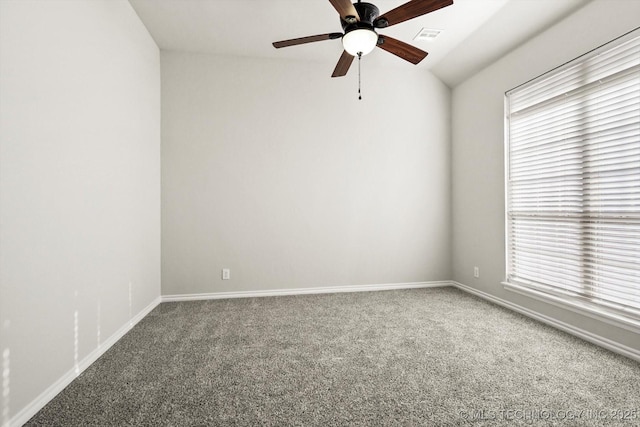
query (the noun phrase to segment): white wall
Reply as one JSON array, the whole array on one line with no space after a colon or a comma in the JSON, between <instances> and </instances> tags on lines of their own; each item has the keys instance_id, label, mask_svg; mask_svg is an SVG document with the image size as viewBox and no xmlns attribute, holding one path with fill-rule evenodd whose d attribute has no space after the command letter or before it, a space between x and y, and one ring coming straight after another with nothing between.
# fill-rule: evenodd
<instances>
[{"instance_id":1,"label":"white wall","mask_svg":"<svg viewBox=\"0 0 640 427\"><path fill-rule=\"evenodd\" d=\"M224 57L162 51L162 295L444 280L450 278L450 252L449 89L432 75L409 64L392 72L372 69L363 58L363 101L357 100L357 63L346 78L330 79L334 64ZM221 281L221 268L231 268L231 281Z\"/></svg>"},{"instance_id":2,"label":"white wall","mask_svg":"<svg viewBox=\"0 0 640 427\"><path fill-rule=\"evenodd\" d=\"M452 177L453 251L452 262L453 280L597 335L610 339L635 349L640 349L640 340L637 334L504 290L501 283L505 278L504 158L504 119L503 102L506 91L637 27L640 14L640 2L621 0L596 0L453 89L452 100ZM473 278L473 266L480 267L480 279Z\"/></svg>"},{"instance_id":3,"label":"white wall","mask_svg":"<svg viewBox=\"0 0 640 427\"><path fill-rule=\"evenodd\" d=\"M133 318L160 297L160 73L159 50L126 0L57 1L1 0L0 5L0 288L2 368L9 375L2 383L2 424L20 422L58 387L114 334L128 325Z\"/></svg>"}]
</instances>

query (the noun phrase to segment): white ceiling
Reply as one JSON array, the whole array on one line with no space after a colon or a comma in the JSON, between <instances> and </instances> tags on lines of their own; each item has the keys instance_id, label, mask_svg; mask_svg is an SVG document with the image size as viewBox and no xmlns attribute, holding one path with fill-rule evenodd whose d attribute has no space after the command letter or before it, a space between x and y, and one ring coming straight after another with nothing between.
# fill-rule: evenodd
<instances>
[{"instance_id":1,"label":"white ceiling","mask_svg":"<svg viewBox=\"0 0 640 427\"><path fill-rule=\"evenodd\" d=\"M275 49L270 43L280 40L341 31L338 14L327 0L129 0L161 49L263 58L281 58L314 61L326 68L328 78L342 52L341 40L331 40L279 49ZM455 0L453 5L412 20L379 31L427 51L430 55L417 66L429 69L450 86L454 86L470 75L590 1L586 0ZM386 67L413 67L413 65L379 49L363 58L363 65ZM445 30L435 41L412 41L422 27ZM379 7L381 14L406 2L406 0L369 0Z\"/></svg>"}]
</instances>

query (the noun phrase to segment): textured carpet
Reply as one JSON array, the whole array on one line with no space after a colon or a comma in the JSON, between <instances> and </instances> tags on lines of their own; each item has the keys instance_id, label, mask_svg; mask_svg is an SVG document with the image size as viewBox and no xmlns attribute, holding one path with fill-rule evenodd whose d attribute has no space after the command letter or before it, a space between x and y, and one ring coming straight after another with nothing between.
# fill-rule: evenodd
<instances>
[{"instance_id":1,"label":"textured carpet","mask_svg":"<svg viewBox=\"0 0 640 427\"><path fill-rule=\"evenodd\" d=\"M90 425L430 425L494 425L505 424L540 425L638 425L640 421L640 364L452 288L426 289L203 301L161 304L26 424L35 425L85 426Z\"/></svg>"}]
</instances>

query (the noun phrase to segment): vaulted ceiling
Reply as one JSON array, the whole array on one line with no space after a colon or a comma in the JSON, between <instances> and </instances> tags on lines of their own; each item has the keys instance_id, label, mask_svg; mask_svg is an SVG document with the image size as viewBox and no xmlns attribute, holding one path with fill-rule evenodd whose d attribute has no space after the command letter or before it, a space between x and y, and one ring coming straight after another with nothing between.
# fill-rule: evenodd
<instances>
[{"instance_id":1,"label":"vaulted ceiling","mask_svg":"<svg viewBox=\"0 0 640 427\"><path fill-rule=\"evenodd\" d=\"M248 57L292 59L317 62L318 66L326 68L328 79L342 51L340 40L330 40L275 50L271 43L280 40L325 33L342 31L338 15L328 0L129 0L161 49ZM421 17L378 31L418 47L430 53L418 66L429 70L450 86L454 86L493 61L586 4L591 0L454 0L454 4ZM363 65L389 68L414 66L377 48L363 59ZM413 41L414 36L423 28L443 30L434 41ZM383 13L406 2L406 0L371 0Z\"/></svg>"}]
</instances>

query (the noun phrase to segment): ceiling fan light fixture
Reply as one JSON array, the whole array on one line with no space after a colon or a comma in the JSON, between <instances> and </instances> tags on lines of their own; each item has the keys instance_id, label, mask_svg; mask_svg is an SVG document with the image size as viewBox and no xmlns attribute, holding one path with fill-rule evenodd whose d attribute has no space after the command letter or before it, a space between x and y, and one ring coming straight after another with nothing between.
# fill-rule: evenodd
<instances>
[{"instance_id":1,"label":"ceiling fan light fixture","mask_svg":"<svg viewBox=\"0 0 640 427\"><path fill-rule=\"evenodd\" d=\"M383 50L413 64L418 64L429 54L416 47L386 35L377 36L376 29L389 27L433 12L453 4L455 0L408 0L403 4L381 15L378 7L365 0L328 0L338 14L343 32L321 34L273 42L274 48L279 48L341 38L344 49L331 77L341 77L346 75L354 59L358 57L360 63L361 56L369 53L377 46Z\"/></svg>"},{"instance_id":2,"label":"ceiling fan light fixture","mask_svg":"<svg viewBox=\"0 0 640 427\"><path fill-rule=\"evenodd\" d=\"M378 35L374 30L366 28L358 28L350 31L345 34L342 39L344 50L353 56L357 56L360 52L363 56L369 53L376 47L378 39Z\"/></svg>"}]
</instances>

